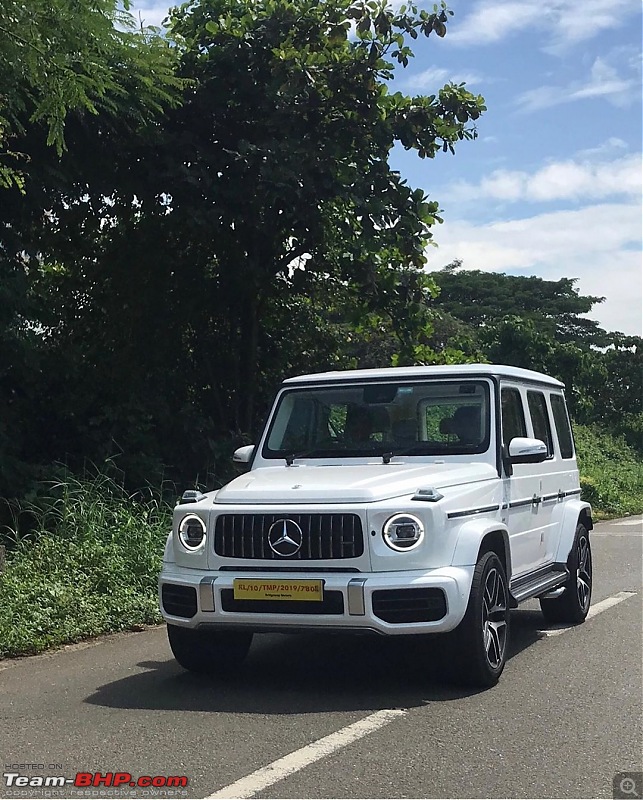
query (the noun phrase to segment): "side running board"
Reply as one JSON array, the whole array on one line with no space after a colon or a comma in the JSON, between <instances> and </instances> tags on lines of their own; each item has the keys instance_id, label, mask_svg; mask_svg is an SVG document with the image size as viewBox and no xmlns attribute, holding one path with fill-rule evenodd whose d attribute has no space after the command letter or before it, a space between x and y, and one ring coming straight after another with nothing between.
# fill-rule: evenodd
<instances>
[{"instance_id":1,"label":"side running board","mask_svg":"<svg viewBox=\"0 0 643 800\"><path fill-rule=\"evenodd\" d=\"M569 571L565 563L553 563L544 568L512 580L510 584L510 607L514 608L527 599L538 596L561 587L565 584L569 576Z\"/></svg>"}]
</instances>

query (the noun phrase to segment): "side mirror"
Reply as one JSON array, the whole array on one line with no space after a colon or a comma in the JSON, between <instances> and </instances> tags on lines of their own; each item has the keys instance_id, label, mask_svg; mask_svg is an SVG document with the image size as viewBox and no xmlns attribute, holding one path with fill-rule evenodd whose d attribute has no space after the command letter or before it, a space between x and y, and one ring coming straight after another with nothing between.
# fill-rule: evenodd
<instances>
[{"instance_id":1,"label":"side mirror","mask_svg":"<svg viewBox=\"0 0 643 800\"><path fill-rule=\"evenodd\" d=\"M235 450L232 458L233 462L247 464L252 460L254 453L255 449L255 445L246 445Z\"/></svg>"},{"instance_id":2,"label":"side mirror","mask_svg":"<svg viewBox=\"0 0 643 800\"><path fill-rule=\"evenodd\" d=\"M509 444L509 460L511 464L522 464L539 463L543 461L548 457L547 445L542 440L523 437L514 437Z\"/></svg>"}]
</instances>

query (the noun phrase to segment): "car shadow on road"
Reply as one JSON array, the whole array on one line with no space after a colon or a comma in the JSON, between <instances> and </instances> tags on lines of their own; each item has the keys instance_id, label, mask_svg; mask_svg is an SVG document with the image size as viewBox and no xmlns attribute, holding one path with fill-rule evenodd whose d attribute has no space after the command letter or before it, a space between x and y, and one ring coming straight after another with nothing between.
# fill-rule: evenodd
<instances>
[{"instance_id":1,"label":"car shadow on road","mask_svg":"<svg viewBox=\"0 0 643 800\"><path fill-rule=\"evenodd\" d=\"M114 708L244 713L275 715L416 707L431 702L445 702L477 694L478 690L464 689L449 682L456 669L445 657L445 642L442 636L416 637L389 637L363 635L310 633L291 636L267 635L256 636L248 658L235 675L224 678L211 678L185 672L172 658L168 647L168 660L138 663L145 671L102 686L84 701L90 704ZM541 638L539 632L544 620L538 611L520 611L512 614L512 632L509 659L514 658Z\"/></svg>"}]
</instances>

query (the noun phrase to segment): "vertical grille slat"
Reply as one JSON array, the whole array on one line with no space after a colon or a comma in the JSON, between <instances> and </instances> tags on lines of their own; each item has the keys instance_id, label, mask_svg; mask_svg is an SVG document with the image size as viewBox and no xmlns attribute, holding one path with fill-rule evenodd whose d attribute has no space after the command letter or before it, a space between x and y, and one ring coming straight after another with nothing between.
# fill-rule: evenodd
<instances>
[{"instance_id":1,"label":"vertical grille slat","mask_svg":"<svg viewBox=\"0 0 643 800\"><path fill-rule=\"evenodd\" d=\"M342 531L341 526L341 518L338 520L335 516L332 521L331 536L329 542L331 548L331 552L337 552L341 555L341 535Z\"/></svg>"},{"instance_id":2,"label":"vertical grille slat","mask_svg":"<svg viewBox=\"0 0 643 800\"><path fill-rule=\"evenodd\" d=\"M359 517L354 514L322 514L222 514L217 517L215 529L214 545L216 554L224 557L244 559L289 561L330 560L360 557L364 550L362 526ZM290 519L297 523L301 529L303 538L301 549L291 557L276 555L268 545L268 533L273 523L283 519Z\"/></svg>"},{"instance_id":3,"label":"vertical grille slat","mask_svg":"<svg viewBox=\"0 0 643 800\"><path fill-rule=\"evenodd\" d=\"M261 559L266 559L266 542L265 537L260 533L263 529L263 521L258 524L259 533L259 537L261 545Z\"/></svg>"}]
</instances>

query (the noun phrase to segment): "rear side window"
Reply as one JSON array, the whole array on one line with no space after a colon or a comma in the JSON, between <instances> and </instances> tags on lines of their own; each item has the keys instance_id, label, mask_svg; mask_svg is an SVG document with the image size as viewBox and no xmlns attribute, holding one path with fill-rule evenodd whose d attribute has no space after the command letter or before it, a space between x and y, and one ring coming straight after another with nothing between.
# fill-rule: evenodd
<instances>
[{"instance_id":1,"label":"rear side window","mask_svg":"<svg viewBox=\"0 0 643 800\"><path fill-rule=\"evenodd\" d=\"M528 391L527 395L528 405L534 432L535 438L539 439L546 444L548 457L553 456L553 444L552 437L545 397L542 392Z\"/></svg>"},{"instance_id":2,"label":"rear side window","mask_svg":"<svg viewBox=\"0 0 643 800\"><path fill-rule=\"evenodd\" d=\"M572 458L574 454L572 435L563 395L551 394L551 403L556 431L560 447L561 455L563 459Z\"/></svg>"},{"instance_id":3,"label":"rear side window","mask_svg":"<svg viewBox=\"0 0 643 800\"><path fill-rule=\"evenodd\" d=\"M517 389L509 388L504 388L501 394L502 416L502 435L503 443L507 445L514 437L526 437L526 427L522 401L520 393Z\"/></svg>"}]
</instances>

